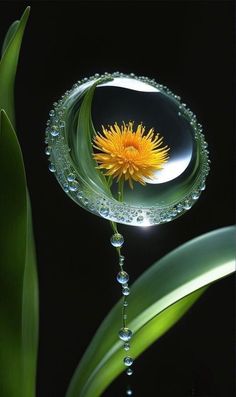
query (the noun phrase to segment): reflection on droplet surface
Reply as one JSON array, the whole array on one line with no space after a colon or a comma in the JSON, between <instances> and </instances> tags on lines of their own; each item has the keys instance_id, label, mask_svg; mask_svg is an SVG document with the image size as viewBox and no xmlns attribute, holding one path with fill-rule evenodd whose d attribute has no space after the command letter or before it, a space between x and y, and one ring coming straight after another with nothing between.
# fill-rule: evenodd
<instances>
[{"instance_id":1,"label":"reflection on droplet surface","mask_svg":"<svg viewBox=\"0 0 236 397\"><path fill-rule=\"evenodd\" d=\"M124 358L124 364L127 366L131 366L133 363L133 359L129 356L128 356Z\"/></svg>"},{"instance_id":2,"label":"reflection on droplet surface","mask_svg":"<svg viewBox=\"0 0 236 397\"><path fill-rule=\"evenodd\" d=\"M122 271L119 272L117 276L117 281L121 284L125 284L129 281L129 277L128 273L122 270Z\"/></svg>"},{"instance_id":3,"label":"reflection on droplet surface","mask_svg":"<svg viewBox=\"0 0 236 397\"><path fill-rule=\"evenodd\" d=\"M123 327L125 328L121 328L121 330L119 332L119 338L123 341L127 342L128 341L132 338L132 332L129 328Z\"/></svg>"},{"instance_id":4,"label":"reflection on droplet surface","mask_svg":"<svg viewBox=\"0 0 236 397\"><path fill-rule=\"evenodd\" d=\"M115 233L111 238L110 240L112 245L113 246L117 248L123 247L122 246L124 242L124 239L122 235L119 233Z\"/></svg>"}]
</instances>

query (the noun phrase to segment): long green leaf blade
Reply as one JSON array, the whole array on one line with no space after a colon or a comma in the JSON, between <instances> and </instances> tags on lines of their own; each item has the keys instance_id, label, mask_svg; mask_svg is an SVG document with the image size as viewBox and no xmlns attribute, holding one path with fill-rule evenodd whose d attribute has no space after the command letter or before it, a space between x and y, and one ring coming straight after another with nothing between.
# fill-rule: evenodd
<instances>
[{"instance_id":1,"label":"long green leaf blade","mask_svg":"<svg viewBox=\"0 0 236 397\"><path fill-rule=\"evenodd\" d=\"M235 270L234 259L234 241L235 227L228 227L208 233L192 240L173 251L157 262L149 269L134 283L129 301L129 320L128 327L134 331L130 353L132 357L136 357L178 321L211 283L230 274ZM122 362L123 353L121 347L121 343L117 339L117 332L120 327L120 312L121 302L118 302L103 322L95 335L73 377L66 395L68 397L95 397L100 395L112 381L117 376L124 370Z\"/></svg>"},{"instance_id":2,"label":"long green leaf blade","mask_svg":"<svg viewBox=\"0 0 236 397\"><path fill-rule=\"evenodd\" d=\"M19 24L19 21L17 20L12 23L7 32L2 46L1 56L3 56L3 55L11 40L13 38Z\"/></svg>"},{"instance_id":3,"label":"long green leaf blade","mask_svg":"<svg viewBox=\"0 0 236 397\"><path fill-rule=\"evenodd\" d=\"M0 114L0 179L1 183L0 198L0 217L1 221L0 238L0 341L0 395L10 397L35 397L35 383L38 329L38 297L36 268L31 217L22 155L18 141L12 125L4 110Z\"/></svg>"},{"instance_id":4,"label":"long green leaf blade","mask_svg":"<svg viewBox=\"0 0 236 397\"><path fill-rule=\"evenodd\" d=\"M6 36L3 46L3 55L0 62L0 110L3 109L5 110L13 126L15 122L14 115L14 84L19 55L22 40L25 28L28 18L30 10L30 7L27 7L19 23L12 25Z\"/></svg>"}]
</instances>

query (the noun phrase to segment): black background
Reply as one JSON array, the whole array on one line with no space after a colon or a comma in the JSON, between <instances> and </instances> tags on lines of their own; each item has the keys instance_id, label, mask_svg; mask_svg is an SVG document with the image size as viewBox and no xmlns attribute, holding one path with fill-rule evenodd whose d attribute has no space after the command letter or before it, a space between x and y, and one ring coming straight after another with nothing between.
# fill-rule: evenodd
<instances>
[{"instance_id":1,"label":"black background","mask_svg":"<svg viewBox=\"0 0 236 397\"><path fill-rule=\"evenodd\" d=\"M37 246L40 293L40 335L38 381L38 397L63 397L75 367L99 324L119 297L119 290L114 280L116 272L115 254L109 243L111 231L109 223L86 212L69 200L47 169L47 160L44 155L44 133L47 116L52 104L56 100L80 78L99 72L119 70L148 76L167 86L188 104L203 125L212 162L206 190L198 202L187 214L170 224L149 228L119 227L126 239L125 252L129 272L134 280L150 265L165 254L186 241L208 231L234 223L233 212L233 127L234 123L233 100L233 44L234 36L233 21L234 15L233 2L209 1L186 1L76 2L0 2L0 39L2 40L10 22L19 18L26 5L32 5L31 13L24 37L16 82L16 106L18 133L23 151L33 210L35 237ZM234 284L232 276L213 285L179 323L141 356L135 363L135 396L185 397L193 394L197 396L234 397ZM103 395L115 397L124 395L125 378L121 375Z\"/></svg>"}]
</instances>

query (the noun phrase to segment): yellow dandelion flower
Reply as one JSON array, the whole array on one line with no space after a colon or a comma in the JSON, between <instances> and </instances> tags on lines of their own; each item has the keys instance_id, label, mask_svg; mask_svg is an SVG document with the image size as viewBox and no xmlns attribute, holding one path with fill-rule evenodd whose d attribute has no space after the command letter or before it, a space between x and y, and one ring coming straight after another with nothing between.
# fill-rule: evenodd
<instances>
[{"instance_id":1,"label":"yellow dandelion flower","mask_svg":"<svg viewBox=\"0 0 236 397\"><path fill-rule=\"evenodd\" d=\"M140 123L135 132L133 129L134 123L130 122L127 124L123 123L121 127L116 123L107 129L102 126L103 134L97 133L94 138L94 147L101 152L94 153L92 157L97 161L99 169L106 170L105 175L117 178L117 181L128 181L131 188L133 188L133 180L145 186L146 179L151 179L154 175L155 171L162 169L164 164L169 159L168 154L169 148L166 146L162 146L164 139L154 132L152 127L145 136L145 127Z\"/></svg>"}]
</instances>

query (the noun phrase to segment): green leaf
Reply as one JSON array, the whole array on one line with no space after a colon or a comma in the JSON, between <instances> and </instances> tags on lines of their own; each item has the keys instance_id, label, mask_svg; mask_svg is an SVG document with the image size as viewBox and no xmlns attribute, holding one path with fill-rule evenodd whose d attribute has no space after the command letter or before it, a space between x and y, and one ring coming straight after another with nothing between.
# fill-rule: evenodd
<instances>
[{"instance_id":1,"label":"green leaf","mask_svg":"<svg viewBox=\"0 0 236 397\"><path fill-rule=\"evenodd\" d=\"M111 192L107 182L106 178L101 171L96 168L98 164L95 161L92 156L93 150L92 141L95 131L92 120L91 113L91 109L94 93L96 86L100 83L100 79L97 82L87 89L84 95L79 111L77 115L77 130L72 142L72 156L75 163L77 167L78 171L85 182L94 189L100 193L106 194L111 197Z\"/></svg>"},{"instance_id":2,"label":"green leaf","mask_svg":"<svg viewBox=\"0 0 236 397\"><path fill-rule=\"evenodd\" d=\"M16 31L18 27L19 23L19 21L17 20L12 23L12 24L9 28L6 35L3 43L2 48L1 56L3 56L3 55L11 40L13 38Z\"/></svg>"},{"instance_id":3,"label":"green leaf","mask_svg":"<svg viewBox=\"0 0 236 397\"><path fill-rule=\"evenodd\" d=\"M134 333L130 351L130 355L135 358L177 322L201 295L210 284L230 274L235 271L234 260L234 244L235 227L226 227L201 236L190 241L176 249L157 262L142 275L132 286L129 301L129 321L127 325ZM117 336L118 331L121 326L121 301L120 300L104 320L90 344L72 378L66 397L99 397L106 388L124 369L122 361L123 356L122 345Z\"/></svg>"},{"instance_id":4,"label":"green leaf","mask_svg":"<svg viewBox=\"0 0 236 397\"><path fill-rule=\"evenodd\" d=\"M0 110L3 109L5 110L13 126L15 122L14 117L14 84L19 55L22 40L24 31L30 11L30 7L27 7L20 21L16 21L10 28L6 36L3 46L2 57L0 63Z\"/></svg>"},{"instance_id":5,"label":"green leaf","mask_svg":"<svg viewBox=\"0 0 236 397\"><path fill-rule=\"evenodd\" d=\"M0 395L10 397L35 397L35 382L38 336L38 296L36 266L31 217L22 153L12 125L4 110L0 114L0 181L1 185L0 196L0 217L1 221L0 236L0 337L1 344L0 353Z\"/></svg>"}]
</instances>

